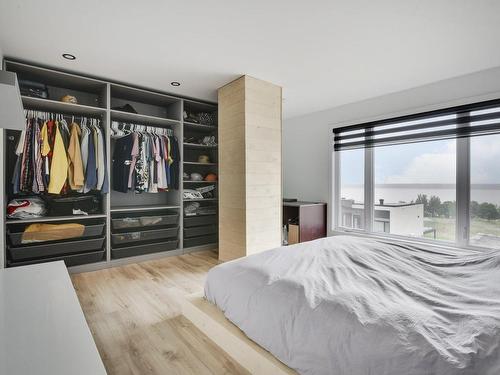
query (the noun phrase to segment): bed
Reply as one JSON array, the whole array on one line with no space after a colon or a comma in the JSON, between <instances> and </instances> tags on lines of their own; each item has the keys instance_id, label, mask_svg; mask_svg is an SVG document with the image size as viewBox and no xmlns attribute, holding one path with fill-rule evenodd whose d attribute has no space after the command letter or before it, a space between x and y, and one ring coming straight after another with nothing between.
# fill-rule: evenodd
<instances>
[{"instance_id":1,"label":"bed","mask_svg":"<svg viewBox=\"0 0 500 375\"><path fill-rule=\"evenodd\" d=\"M500 252L426 248L422 246L390 243L385 241L349 236L336 236L291 246L278 248L216 266L208 274L205 286L205 297L223 311L224 315L250 338L285 364L301 374L345 374L468 375L500 375Z\"/></svg>"}]
</instances>

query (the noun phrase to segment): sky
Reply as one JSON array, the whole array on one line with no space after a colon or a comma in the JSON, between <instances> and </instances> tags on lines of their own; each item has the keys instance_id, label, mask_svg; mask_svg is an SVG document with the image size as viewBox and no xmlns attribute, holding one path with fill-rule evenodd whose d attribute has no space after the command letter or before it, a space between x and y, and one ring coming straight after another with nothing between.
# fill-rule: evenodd
<instances>
[{"instance_id":1,"label":"sky","mask_svg":"<svg viewBox=\"0 0 500 375\"><path fill-rule=\"evenodd\" d=\"M392 184L396 183L407 184L423 183L432 184L455 184L456 154L456 139L379 147L375 148L375 184ZM498 135L480 136L470 138L471 144L471 184L500 184L500 134ZM363 149L352 150L341 151L341 178L343 184L363 184Z\"/></svg>"}]
</instances>

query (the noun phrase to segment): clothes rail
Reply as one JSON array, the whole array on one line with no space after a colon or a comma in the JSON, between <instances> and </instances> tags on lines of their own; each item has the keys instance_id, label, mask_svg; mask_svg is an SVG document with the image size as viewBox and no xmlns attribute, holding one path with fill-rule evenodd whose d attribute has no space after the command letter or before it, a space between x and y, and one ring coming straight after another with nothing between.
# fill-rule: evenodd
<instances>
[{"instance_id":1,"label":"clothes rail","mask_svg":"<svg viewBox=\"0 0 500 375\"><path fill-rule=\"evenodd\" d=\"M173 129L168 127L161 127L146 125L113 121L112 120L111 127L112 135L114 138L123 136L131 132L143 132L173 137L174 133Z\"/></svg>"},{"instance_id":2,"label":"clothes rail","mask_svg":"<svg viewBox=\"0 0 500 375\"><path fill-rule=\"evenodd\" d=\"M100 117L95 116L79 115L79 116L64 114L64 113L44 111L28 109L25 109L24 112L26 118L35 118L59 120L66 119L72 122L78 121L81 122L91 120L97 120L100 124Z\"/></svg>"}]
</instances>

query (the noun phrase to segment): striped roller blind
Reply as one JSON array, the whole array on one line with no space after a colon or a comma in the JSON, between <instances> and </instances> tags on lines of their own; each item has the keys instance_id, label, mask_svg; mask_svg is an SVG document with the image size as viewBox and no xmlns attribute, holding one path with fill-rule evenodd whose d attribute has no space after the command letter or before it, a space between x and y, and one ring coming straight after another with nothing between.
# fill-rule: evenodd
<instances>
[{"instance_id":1,"label":"striped roller blind","mask_svg":"<svg viewBox=\"0 0 500 375\"><path fill-rule=\"evenodd\" d=\"M336 151L348 149L372 147L395 144L407 143L482 135L496 133L500 133L500 99L449 108L377 121L337 128L333 129L334 137L334 147Z\"/></svg>"}]
</instances>

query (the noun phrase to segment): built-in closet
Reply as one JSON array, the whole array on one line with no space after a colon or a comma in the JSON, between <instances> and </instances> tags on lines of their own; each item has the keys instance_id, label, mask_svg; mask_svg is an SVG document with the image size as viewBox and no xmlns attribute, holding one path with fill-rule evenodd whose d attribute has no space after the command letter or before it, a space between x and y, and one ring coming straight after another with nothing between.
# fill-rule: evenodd
<instances>
[{"instance_id":1,"label":"built-in closet","mask_svg":"<svg viewBox=\"0 0 500 375\"><path fill-rule=\"evenodd\" d=\"M109 192L94 189L86 193L78 192L57 195L40 192L45 200L67 203L79 199L91 199L97 208L85 215L71 214L58 215L59 211L50 209L44 216L25 219L6 218L3 232L6 237L2 256L6 267L44 262L54 260L64 260L69 268L75 271L88 270L204 249L218 247L218 163L217 104L182 97L16 61L4 60L4 69L17 73L19 81L33 84L35 94L21 87L23 104L32 116L42 115L77 123L98 122L105 139L105 154ZM155 162L150 158L149 180L147 188L114 189L115 157L123 164L114 148L120 147L126 137L148 140L148 150L158 144L157 139L172 153L164 153L170 170L167 184L157 184L157 170ZM4 192L3 213L12 199L38 195L14 191L12 181L17 159L16 149L21 132L6 130L3 138L4 166L2 175ZM82 232L67 239L51 240L51 236L29 242L28 228L34 224L78 224ZM69 96L71 100L61 102L61 98Z\"/></svg>"}]
</instances>

